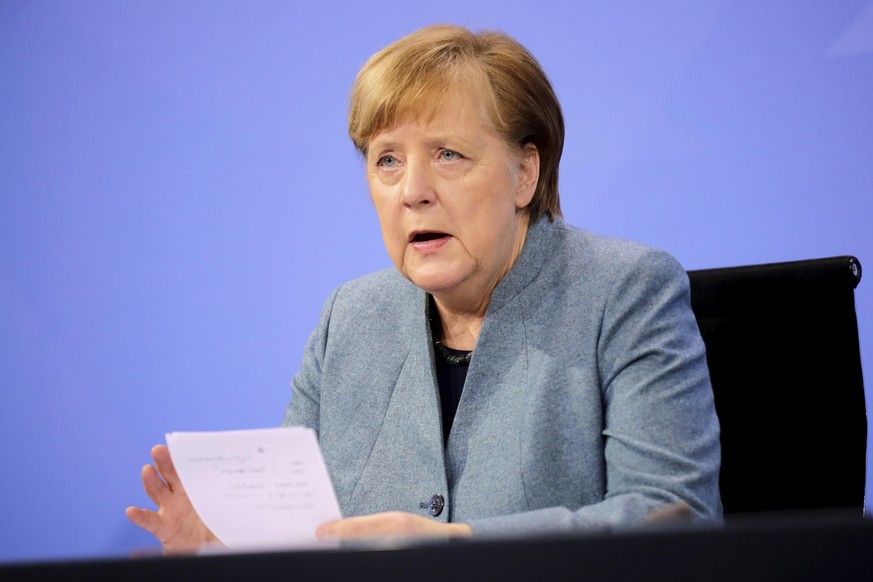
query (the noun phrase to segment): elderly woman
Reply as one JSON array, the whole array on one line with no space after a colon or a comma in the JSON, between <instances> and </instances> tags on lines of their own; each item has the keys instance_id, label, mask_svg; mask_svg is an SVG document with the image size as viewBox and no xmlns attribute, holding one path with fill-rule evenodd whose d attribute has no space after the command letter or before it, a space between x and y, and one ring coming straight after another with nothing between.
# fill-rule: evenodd
<instances>
[{"instance_id":1,"label":"elderly woman","mask_svg":"<svg viewBox=\"0 0 873 582\"><path fill-rule=\"evenodd\" d=\"M320 537L350 538L385 534L460 535L619 526L639 523L662 508L680 503L702 519L719 517L719 437L703 346L690 308L687 278L679 264L663 252L579 230L562 222L557 185L563 137L562 112L548 79L532 55L506 35L438 25L411 34L374 55L359 72L351 94L349 132L366 161L368 183L386 247L396 269L373 274L340 286L328 300L296 376L284 423L315 428L344 516L355 516L321 526ZM129 508L130 519L156 535L167 548L191 548L212 538L190 506L164 446L154 448L155 466L144 469L144 485L160 511Z\"/></svg>"}]
</instances>

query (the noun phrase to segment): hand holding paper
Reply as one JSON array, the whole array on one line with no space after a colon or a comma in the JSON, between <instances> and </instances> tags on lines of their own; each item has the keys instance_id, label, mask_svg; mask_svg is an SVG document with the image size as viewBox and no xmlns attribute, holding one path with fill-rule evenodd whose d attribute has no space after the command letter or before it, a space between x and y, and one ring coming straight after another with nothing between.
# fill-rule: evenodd
<instances>
[{"instance_id":1,"label":"hand holding paper","mask_svg":"<svg viewBox=\"0 0 873 582\"><path fill-rule=\"evenodd\" d=\"M127 507L126 515L132 522L155 536L161 543L165 552L173 553L194 551L203 546L217 543L215 537L204 524L194 509L177 474L168 449L163 445L156 445L150 450L155 465L146 465L142 470L142 479L144 488L149 497L157 506L157 511L134 507Z\"/></svg>"},{"instance_id":2,"label":"hand holding paper","mask_svg":"<svg viewBox=\"0 0 873 582\"><path fill-rule=\"evenodd\" d=\"M165 435L175 468L197 514L217 538L230 549L260 549L286 547L316 542L315 529L322 524L342 516L313 430L301 427L289 427L253 430L192 433L176 432Z\"/></svg>"}]
</instances>

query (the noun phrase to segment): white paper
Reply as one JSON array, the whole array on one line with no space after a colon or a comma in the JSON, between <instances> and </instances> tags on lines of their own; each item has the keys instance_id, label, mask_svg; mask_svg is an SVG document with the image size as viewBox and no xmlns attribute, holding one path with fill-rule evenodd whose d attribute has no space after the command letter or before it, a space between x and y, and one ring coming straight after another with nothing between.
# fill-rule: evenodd
<instances>
[{"instance_id":1,"label":"white paper","mask_svg":"<svg viewBox=\"0 0 873 582\"><path fill-rule=\"evenodd\" d=\"M228 548L242 550L277 548L309 545L316 541L314 532L321 523L341 517L338 503L313 430L300 427L283 427L266 429L211 432L173 432L166 435L169 451L184 488L195 509L205 524Z\"/></svg>"}]
</instances>

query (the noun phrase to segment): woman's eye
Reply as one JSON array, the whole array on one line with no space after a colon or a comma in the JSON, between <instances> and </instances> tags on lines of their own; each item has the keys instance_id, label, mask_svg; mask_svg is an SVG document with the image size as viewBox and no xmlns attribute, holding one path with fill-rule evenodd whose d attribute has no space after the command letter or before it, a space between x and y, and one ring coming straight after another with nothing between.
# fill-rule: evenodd
<instances>
[{"instance_id":1,"label":"woman's eye","mask_svg":"<svg viewBox=\"0 0 873 582\"><path fill-rule=\"evenodd\" d=\"M450 161L448 162L459 160L462 156L456 152L452 150L442 150L440 153L440 158L444 161Z\"/></svg>"},{"instance_id":2,"label":"woman's eye","mask_svg":"<svg viewBox=\"0 0 873 582\"><path fill-rule=\"evenodd\" d=\"M379 158L376 163L377 166L388 168L394 168L397 164L397 160L394 156L386 155Z\"/></svg>"}]
</instances>

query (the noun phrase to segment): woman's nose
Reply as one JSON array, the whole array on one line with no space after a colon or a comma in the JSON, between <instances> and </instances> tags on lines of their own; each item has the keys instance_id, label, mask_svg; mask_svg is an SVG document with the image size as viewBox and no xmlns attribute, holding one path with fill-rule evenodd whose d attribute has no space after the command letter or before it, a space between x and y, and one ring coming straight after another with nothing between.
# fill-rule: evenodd
<instances>
[{"instance_id":1,"label":"woman's nose","mask_svg":"<svg viewBox=\"0 0 873 582\"><path fill-rule=\"evenodd\" d=\"M431 205L435 200L435 193L432 173L428 164L419 162L408 163L403 176L402 197L404 205L410 207L417 207Z\"/></svg>"}]
</instances>

